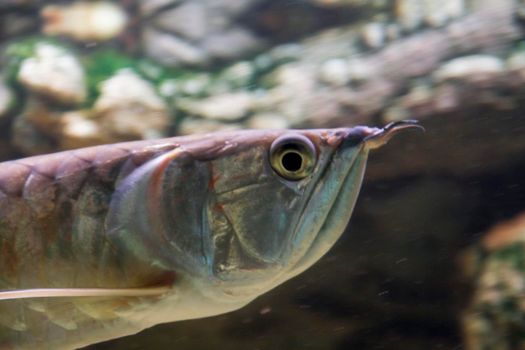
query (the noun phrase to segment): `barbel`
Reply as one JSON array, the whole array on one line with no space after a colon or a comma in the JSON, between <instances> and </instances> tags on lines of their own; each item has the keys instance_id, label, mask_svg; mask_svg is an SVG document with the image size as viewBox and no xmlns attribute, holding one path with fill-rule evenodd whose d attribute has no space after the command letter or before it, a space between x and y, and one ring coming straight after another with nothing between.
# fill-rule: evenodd
<instances>
[{"instance_id":1,"label":"barbel","mask_svg":"<svg viewBox=\"0 0 525 350\"><path fill-rule=\"evenodd\" d=\"M328 251L345 229L360 189L369 150L381 146L401 129L421 128L415 121L403 121L380 128L363 127L308 130L248 130L92 147L0 163L0 349L71 349L134 333L156 324L214 315L238 309L260 295L307 269Z\"/></svg>"}]
</instances>

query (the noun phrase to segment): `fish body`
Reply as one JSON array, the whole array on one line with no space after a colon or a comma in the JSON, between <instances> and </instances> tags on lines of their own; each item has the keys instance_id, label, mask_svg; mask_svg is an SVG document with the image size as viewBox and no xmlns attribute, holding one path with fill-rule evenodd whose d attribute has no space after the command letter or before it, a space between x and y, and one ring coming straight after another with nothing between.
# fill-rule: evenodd
<instances>
[{"instance_id":1,"label":"fish body","mask_svg":"<svg viewBox=\"0 0 525 350\"><path fill-rule=\"evenodd\" d=\"M71 349L134 333L159 323L210 316L238 309L260 295L305 270L326 253L346 227L359 191L369 150L385 142L397 130L415 125L409 122L380 129L364 127L316 130L275 130L241 131L100 146L0 163L0 349Z\"/></svg>"}]
</instances>

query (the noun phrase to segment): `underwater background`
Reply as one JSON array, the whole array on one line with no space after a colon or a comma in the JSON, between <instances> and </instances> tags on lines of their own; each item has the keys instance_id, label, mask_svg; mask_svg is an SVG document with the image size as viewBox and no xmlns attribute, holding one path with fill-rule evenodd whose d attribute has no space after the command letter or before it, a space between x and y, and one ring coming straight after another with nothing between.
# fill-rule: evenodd
<instances>
[{"instance_id":1,"label":"underwater background","mask_svg":"<svg viewBox=\"0 0 525 350\"><path fill-rule=\"evenodd\" d=\"M105 143L246 128L308 128L359 125L379 126L403 119L419 119L427 133L406 133L371 155L365 183L347 232L326 256L305 273L266 294L239 311L211 318L159 325L139 334L91 346L85 349L341 349L525 349L525 2L518 0L161 0L69 1L0 0L0 161Z\"/></svg>"}]
</instances>

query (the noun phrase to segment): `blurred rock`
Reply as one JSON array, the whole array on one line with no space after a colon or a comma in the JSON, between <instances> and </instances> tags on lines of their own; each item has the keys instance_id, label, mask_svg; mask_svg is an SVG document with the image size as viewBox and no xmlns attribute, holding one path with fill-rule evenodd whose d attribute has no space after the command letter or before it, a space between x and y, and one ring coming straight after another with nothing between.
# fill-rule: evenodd
<instances>
[{"instance_id":1,"label":"blurred rock","mask_svg":"<svg viewBox=\"0 0 525 350\"><path fill-rule=\"evenodd\" d=\"M161 28L165 30L193 41L196 40L202 40L205 36L210 34L209 30L210 25L215 24L218 22L214 15L209 14L204 3L200 1L188 1L180 5L162 12L155 20L156 24ZM228 20L223 20L223 26L228 24ZM212 28L217 26L215 25Z\"/></svg>"},{"instance_id":2,"label":"blurred rock","mask_svg":"<svg viewBox=\"0 0 525 350\"><path fill-rule=\"evenodd\" d=\"M59 139L59 147L64 150L91 146L117 141L108 136L105 130L101 129L100 123L96 120L90 117L89 112L85 111L71 111L63 114L61 118L61 136Z\"/></svg>"},{"instance_id":3,"label":"blurred rock","mask_svg":"<svg viewBox=\"0 0 525 350\"><path fill-rule=\"evenodd\" d=\"M124 69L106 81L102 82L100 95L94 104L93 111L103 130L107 133L114 136L116 140L128 140L158 138L164 136L170 121L170 117L167 105L158 95L152 85L132 71Z\"/></svg>"},{"instance_id":4,"label":"blurred rock","mask_svg":"<svg viewBox=\"0 0 525 350\"><path fill-rule=\"evenodd\" d=\"M400 23L403 29L408 30L412 30L416 28L421 25L424 16L423 1L413 0L395 0L395 10L398 22Z\"/></svg>"},{"instance_id":5,"label":"blurred rock","mask_svg":"<svg viewBox=\"0 0 525 350\"><path fill-rule=\"evenodd\" d=\"M440 2L429 0L420 1L414 0L396 0L396 13L397 19L405 30L410 31L415 29L425 22L427 24L433 27L438 27L444 25L450 20L459 17L465 13L465 5L464 0L452 0L438 1Z\"/></svg>"},{"instance_id":6,"label":"blurred rock","mask_svg":"<svg viewBox=\"0 0 525 350\"><path fill-rule=\"evenodd\" d=\"M228 86L239 89L249 87L255 77L256 69L252 63L248 61L241 61L226 68L221 74L218 80L225 82Z\"/></svg>"},{"instance_id":7,"label":"blurred rock","mask_svg":"<svg viewBox=\"0 0 525 350\"><path fill-rule=\"evenodd\" d=\"M351 78L352 79L348 60L343 59L339 59L335 58L327 61L320 67L320 71L319 73L321 81L322 81L335 86L343 86L350 82Z\"/></svg>"},{"instance_id":8,"label":"blurred rock","mask_svg":"<svg viewBox=\"0 0 525 350\"><path fill-rule=\"evenodd\" d=\"M178 128L178 133L182 135L201 134L219 131L237 130L243 128L242 124L232 123L227 124L212 120L200 119L190 117L186 117L181 123Z\"/></svg>"},{"instance_id":9,"label":"blurred rock","mask_svg":"<svg viewBox=\"0 0 525 350\"><path fill-rule=\"evenodd\" d=\"M289 126L285 118L280 115L269 113L263 113L257 114L252 116L248 121L246 125L247 128L260 129L284 129L289 127Z\"/></svg>"},{"instance_id":10,"label":"blurred rock","mask_svg":"<svg viewBox=\"0 0 525 350\"><path fill-rule=\"evenodd\" d=\"M473 55L454 59L446 63L436 70L433 75L435 80L439 83L448 80L484 80L489 79L503 72L504 68L504 62L497 57L485 55Z\"/></svg>"},{"instance_id":11,"label":"blurred rock","mask_svg":"<svg viewBox=\"0 0 525 350\"><path fill-rule=\"evenodd\" d=\"M47 35L64 35L80 41L102 41L111 39L119 35L124 29L127 23L127 15L123 9L115 3L107 1L88 2L82 1L76 1L71 4L65 5L49 5L43 8L41 15L45 23L43 30Z\"/></svg>"},{"instance_id":12,"label":"blurred rock","mask_svg":"<svg viewBox=\"0 0 525 350\"><path fill-rule=\"evenodd\" d=\"M35 22L34 17L31 12L27 13L6 13L2 16L0 13L0 38L8 40L10 38L30 33L31 31L35 31L38 27L38 23Z\"/></svg>"},{"instance_id":13,"label":"blurred rock","mask_svg":"<svg viewBox=\"0 0 525 350\"><path fill-rule=\"evenodd\" d=\"M66 104L75 104L82 103L86 98L87 93L85 83L85 78L83 68L77 59L71 54L59 47L45 43L38 43L35 48L35 52L34 56L26 59L22 62L18 74L18 81L30 90L48 97L59 102Z\"/></svg>"},{"instance_id":14,"label":"blurred rock","mask_svg":"<svg viewBox=\"0 0 525 350\"><path fill-rule=\"evenodd\" d=\"M169 66L178 66L182 65L197 66L204 66L209 63L209 59L204 50L170 34L153 29L144 30L142 40L144 48L143 48L148 56L160 63Z\"/></svg>"},{"instance_id":15,"label":"blurred rock","mask_svg":"<svg viewBox=\"0 0 525 350\"><path fill-rule=\"evenodd\" d=\"M182 100L178 102L178 107L188 114L195 116L199 116L208 119L214 120L233 121L238 120L246 116L253 106L253 98L250 94L243 92L238 92L214 96L209 98L197 101L189 100Z\"/></svg>"},{"instance_id":16,"label":"blurred rock","mask_svg":"<svg viewBox=\"0 0 525 350\"><path fill-rule=\"evenodd\" d=\"M203 41L202 45L203 49L211 55L222 60L231 60L237 57L243 57L254 52L262 47L262 41L249 31L241 27L232 27L224 31L212 33Z\"/></svg>"},{"instance_id":17,"label":"blurred rock","mask_svg":"<svg viewBox=\"0 0 525 350\"><path fill-rule=\"evenodd\" d=\"M369 47L375 49L382 47L385 44L387 35L387 29L384 23L378 22L373 22L365 25L362 29L362 36L364 44Z\"/></svg>"},{"instance_id":18,"label":"blurred rock","mask_svg":"<svg viewBox=\"0 0 525 350\"><path fill-rule=\"evenodd\" d=\"M43 102L36 98L29 98L24 109L14 120L11 132L11 142L16 149L22 154L27 156L40 154L51 153L57 150L57 146L56 139L60 131L60 115L49 110Z\"/></svg>"},{"instance_id":19,"label":"blurred rock","mask_svg":"<svg viewBox=\"0 0 525 350\"><path fill-rule=\"evenodd\" d=\"M466 7L465 0L446 0L438 2L430 0L426 0L428 1L424 1L425 7L425 20L427 24L433 27L437 27L441 26L445 24L450 20L457 18L463 15L466 11Z\"/></svg>"},{"instance_id":20,"label":"blurred rock","mask_svg":"<svg viewBox=\"0 0 525 350\"><path fill-rule=\"evenodd\" d=\"M2 120L6 116L14 101L14 97L12 92L2 79L0 79L0 120Z\"/></svg>"},{"instance_id":21,"label":"blurred rock","mask_svg":"<svg viewBox=\"0 0 525 350\"><path fill-rule=\"evenodd\" d=\"M469 308L463 318L463 327L466 337L466 350L489 349L522 349L525 345L525 215L523 213L513 219L497 225L488 232L482 241L480 252L470 252L480 257L471 261L475 266L471 270L477 271L473 297Z\"/></svg>"},{"instance_id":22,"label":"blurred rock","mask_svg":"<svg viewBox=\"0 0 525 350\"><path fill-rule=\"evenodd\" d=\"M139 7L141 14L146 17L150 16L162 10L171 6L175 6L185 0L136 0Z\"/></svg>"}]
</instances>

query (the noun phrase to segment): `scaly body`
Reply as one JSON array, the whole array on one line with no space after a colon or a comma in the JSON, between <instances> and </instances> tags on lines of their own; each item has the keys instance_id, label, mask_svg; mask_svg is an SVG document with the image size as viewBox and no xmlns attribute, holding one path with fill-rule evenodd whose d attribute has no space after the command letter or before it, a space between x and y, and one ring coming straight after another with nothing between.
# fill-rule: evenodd
<instances>
[{"instance_id":1,"label":"scaly body","mask_svg":"<svg viewBox=\"0 0 525 350\"><path fill-rule=\"evenodd\" d=\"M415 125L406 122L383 129L362 128L302 131L247 131L102 146L19 160L0 164L0 290L20 293L20 299L0 300L0 349L69 349L136 332L158 323L207 316L237 309L261 294L306 269L328 250L345 228L359 189L368 151L384 141L396 130ZM67 290L59 296L41 295L36 298L22 297L22 290ZM139 292L157 286L166 286L162 292L150 296ZM99 293L92 296L81 292L90 290Z\"/></svg>"}]
</instances>

